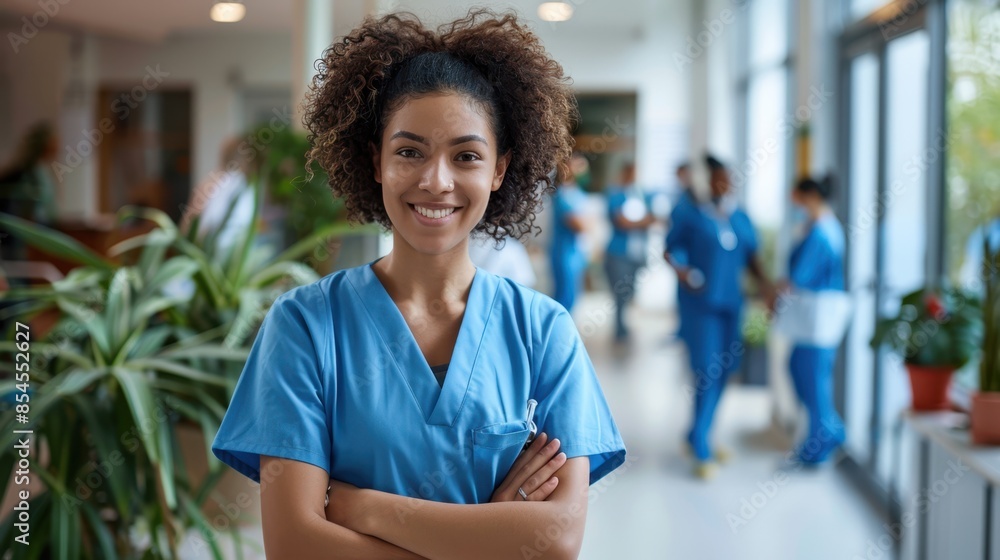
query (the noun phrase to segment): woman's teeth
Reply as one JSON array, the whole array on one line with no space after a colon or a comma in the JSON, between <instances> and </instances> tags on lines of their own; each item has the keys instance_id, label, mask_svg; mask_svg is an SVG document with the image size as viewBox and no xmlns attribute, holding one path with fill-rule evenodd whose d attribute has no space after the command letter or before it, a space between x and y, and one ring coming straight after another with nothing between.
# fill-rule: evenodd
<instances>
[{"instance_id":1,"label":"woman's teeth","mask_svg":"<svg viewBox=\"0 0 1000 560\"><path fill-rule=\"evenodd\" d=\"M455 211L455 208L439 209L430 209L414 205L414 207L418 213L428 218L437 219L443 218L451 214Z\"/></svg>"}]
</instances>

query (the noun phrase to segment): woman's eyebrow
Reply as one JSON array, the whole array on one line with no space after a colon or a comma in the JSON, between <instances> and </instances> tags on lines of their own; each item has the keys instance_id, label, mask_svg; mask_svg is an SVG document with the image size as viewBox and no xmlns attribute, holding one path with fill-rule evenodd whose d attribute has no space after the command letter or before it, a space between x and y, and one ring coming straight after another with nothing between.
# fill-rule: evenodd
<instances>
[{"instance_id":1,"label":"woman's eyebrow","mask_svg":"<svg viewBox=\"0 0 1000 560\"><path fill-rule=\"evenodd\" d=\"M475 141L480 142L488 146L489 145L486 139L481 136L474 134L471 134L462 136L456 138L451 141L451 145L457 145L462 144L468 142Z\"/></svg>"},{"instance_id":2,"label":"woman's eyebrow","mask_svg":"<svg viewBox=\"0 0 1000 560\"><path fill-rule=\"evenodd\" d=\"M392 140L400 137L408 139L425 145L429 145L425 137L410 132L401 130L393 134L389 139Z\"/></svg>"},{"instance_id":3,"label":"woman's eyebrow","mask_svg":"<svg viewBox=\"0 0 1000 560\"><path fill-rule=\"evenodd\" d=\"M399 130L390 137L390 141L397 138L404 138L426 145L430 145L426 138L417 134L403 130ZM489 144L485 138L476 134L469 134L464 136L456 137L449 142L452 146L474 141L480 142L488 146Z\"/></svg>"}]
</instances>

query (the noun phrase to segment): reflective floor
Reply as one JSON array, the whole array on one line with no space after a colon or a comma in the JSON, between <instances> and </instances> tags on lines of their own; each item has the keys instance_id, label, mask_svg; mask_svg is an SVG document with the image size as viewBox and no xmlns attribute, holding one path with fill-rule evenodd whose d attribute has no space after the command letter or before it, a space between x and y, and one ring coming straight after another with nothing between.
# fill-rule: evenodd
<instances>
[{"instance_id":1,"label":"reflective floor","mask_svg":"<svg viewBox=\"0 0 1000 560\"><path fill-rule=\"evenodd\" d=\"M633 339L631 346L619 349L608 342L611 329L598 325L586 341L629 451L629 459L617 478L594 489L582 557L587 560L618 558L641 559L849 559L866 557L868 541L883 534L882 521L853 486L833 465L817 471L794 471L782 462L790 438L771 428L771 401L767 389L730 384L721 402L714 430L715 442L731 450L731 458L710 483L695 479L681 446L692 406L686 392L689 377L683 345L670 339L677 321L671 309L660 306L660 311L632 311ZM581 324L599 316L590 311L604 307L603 294L589 296L575 315Z\"/></svg>"}]
</instances>

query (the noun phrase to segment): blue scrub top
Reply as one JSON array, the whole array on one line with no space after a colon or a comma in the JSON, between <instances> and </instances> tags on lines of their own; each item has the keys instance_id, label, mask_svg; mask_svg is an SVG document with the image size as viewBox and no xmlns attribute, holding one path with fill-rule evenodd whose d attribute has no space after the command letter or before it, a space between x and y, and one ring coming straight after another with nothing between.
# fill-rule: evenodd
<instances>
[{"instance_id":1,"label":"blue scrub top","mask_svg":"<svg viewBox=\"0 0 1000 560\"><path fill-rule=\"evenodd\" d=\"M608 218L612 227L612 235L606 250L606 254L629 258L635 261L645 262L646 255L647 233L646 229L622 229L617 225L616 218L629 198L636 197L641 199L645 205L647 213L651 211L651 197L642 195L640 191L633 186L629 187L612 186L607 189L607 200Z\"/></svg>"},{"instance_id":2,"label":"blue scrub top","mask_svg":"<svg viewBox=\"0 0 1000 560\"><path fill-rule=\"evenodd\" d=\"M560 186L553 198L553 228L552 249L553 255L568 256L575 256L582 253L579 241L579 234L569 228L566 224L566 217L579 217L586 203L586 195L576 186Z\"/></svg>"},{"instance_id":3,"label":"blue scrub top","mask_svg":"<svg viewBox=\"0 0 1000 560\"><path fill-rule=\"evenodd\" d=\"M671 255L682 258L688 265L701 271L705 278L705 284L701 290L690 293L691 301L701 308L722 311L737 311L742 308L743 300L741 277L743 271L757 250L757 239L751 220L742 210L736 209L728 217L729 226L736 237L736 246L731 250L725 249L720 241L720 227L716 219L706 211L692 202L691 204L677 204L671 215L671 228L666 238L666 248Z\"/></svg>"},{"instance_id":4,"label":"blue scrub top","mask_svg":"<svg viewBox=\"0 0 1000 560\"><path fill-rule=\"evenodd\" d=\"M793 251L790 257L789 274L791 283L798 288L814 291L825 290L844 290L844 272L843 267L845 238L842 226L834 215L827 213L811 225L806 235Z\"/></svg>"},{"instance_id":5,"label":"blue scrub top","mask_svg":"<svg viewBox=\"0 0 1000 560\"><path fill-rule=\"evenodd\" d=\"M369 265L333 273L310 285L296 288L278 298L264 319L211 450L220 460L259 483L260 454L306 462L326 470L332 478L360 487L442 502L484 504L507 474L528 436L527 401L534 398L538 404L534 419L540 431L560 440L567 457L589 456L592 484L625 462L625 448L576 327L568 313L551 298L480 269L476 271L454 352L442 387L437 382L401 313Z\"/></svg>"},{"instance_id":6,"label":"blue scrub top","mask_svg":"<svg viewBox=\"0 0 1000 560\"><path fill-rule=\"evenodd\" d=\"M671 212L670 221L670 230L678 223L682 224L690 219L689 214L693 212L699 212L696 200L688 189L684 189L678 199ZM665 245L668 249L673 259L679 264L685 265L688 263L687 254L683 248L670 248L669 245ZM679 289L678 291L679 295L683 291L678 284Z\"/></svg>"}]
</instances>

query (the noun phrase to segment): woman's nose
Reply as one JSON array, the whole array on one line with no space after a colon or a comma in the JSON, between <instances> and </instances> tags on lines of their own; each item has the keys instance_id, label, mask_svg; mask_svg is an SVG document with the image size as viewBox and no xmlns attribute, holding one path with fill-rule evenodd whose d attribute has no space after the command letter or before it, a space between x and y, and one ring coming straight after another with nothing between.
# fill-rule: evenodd
<instances>
[{"instance_id":1,"label":"woman's nose","mask_svg":"<svg viewBox=\"0 0 1000 560\"><path fill-rule=\"evenodd\" d=\"M439 160L429 162L422 176L419 185L420 188L436 195L448 192L454 189L454 179L447 163Z\"/></svg>"}]
</instances>

